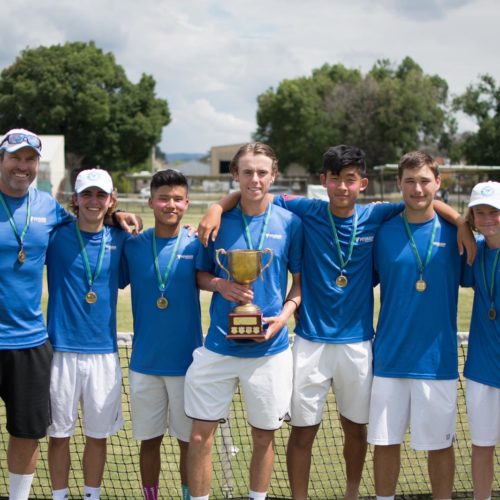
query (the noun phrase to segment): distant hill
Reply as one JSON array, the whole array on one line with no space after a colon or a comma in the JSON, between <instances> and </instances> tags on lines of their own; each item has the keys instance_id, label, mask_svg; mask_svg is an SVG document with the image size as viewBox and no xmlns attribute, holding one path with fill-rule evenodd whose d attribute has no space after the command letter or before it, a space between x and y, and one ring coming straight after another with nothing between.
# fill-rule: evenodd
<instances>
[{"instance_id":1,"label":"distant hill","mask_svg":"<svg viewBox=\"0 0 500 500\"><path fill-rule=\"evenodd\" d=\"M173 162L180 161L185 162L183 161L199 160L202 158L207 156L207 154L205 153L167 153L167 158L168 162Z\"/></svg>"}]
</instances>

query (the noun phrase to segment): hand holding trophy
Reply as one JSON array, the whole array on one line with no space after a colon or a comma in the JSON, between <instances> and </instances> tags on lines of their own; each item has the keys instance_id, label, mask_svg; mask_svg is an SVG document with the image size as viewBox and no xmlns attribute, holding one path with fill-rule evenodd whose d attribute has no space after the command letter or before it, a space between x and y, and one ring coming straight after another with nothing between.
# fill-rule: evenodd
<instances>
[{"instance_id":1,"label":"hand holding trophy","mask_svg":"<svg viewBox=\"0 0 500 500\"><path fill-rule=\"evenodd\" d=\"M216 249L216 260L218 264L235 282L249 287L262 274L265 269L269 267L273 259L273 253L271 249L267 248L263 250L234 250L228 251L221 249ZM265 337L265 333L262 327L262 313L260 308L256 305L249 302L240 303L229 315L229 326L227 338L231 339L242 340L261 339ZM228 269L221 262L220 255L227 255L228 259ZM269 254L269 261L262 267L262 254Z\"/></svg>"}]
</instances>

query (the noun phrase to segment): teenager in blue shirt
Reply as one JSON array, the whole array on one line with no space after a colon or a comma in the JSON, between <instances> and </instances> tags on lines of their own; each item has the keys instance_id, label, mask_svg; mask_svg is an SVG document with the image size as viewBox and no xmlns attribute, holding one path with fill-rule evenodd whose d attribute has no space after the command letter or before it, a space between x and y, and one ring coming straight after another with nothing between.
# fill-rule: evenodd
<instances>
[{"instance_id":1,"label":"teenager in blue shirt","mask_svg":"<svg viewBox=\"0 0 500 500\"><path fill-rule=\"evenodd\" d=\"M106 440L123 426L121 407L121 372L116 340L116 308L123 248L128 234L117 228L104 225L104 218L115 208L116 200L111 177L104 169L88 169L79 173L76 179L72 204L78 220L54 230L51 236L46 258L49 297L47 316L48 335L54 350L51 373L50 395L52 420L48 429L49 441L49 464L54 500L69 498L70 440L78 419L78 405L82 405L84 432L86 438L83 458L84 498L99 499L106 456Z\"/></svg>"},{"instance_id":2,"label":"teenager in blue shirt","mask_svg":"<svg viewBox=\"0 0 500 500\"><path fill-rule=\"evenodd\" d=\"M472 190L469 206L469 219L472 225L480 234L478 238L478 257L471 268L466 268L463 285L473 286L475 290L464 375L467 380L467 390L466 394L468 419L472 442L472 475L475 499L480 500L490 499L494 474L494 457L495 447L500 441L500 298L499 287L500 269L498 265L500 250L500 183L491 181L477 184Z\"/></svg>"},{"instance_id":3,"label":"teenager in blue shirt","mask_svg":"<svg viewBox=\"0 0 500 500\"><path fill-rule=\"evenodd\" d=\"M240 206L225 214L216 241L201 253L197 262L199 287L214 292L210 309L211 321L205 345L194 352L193 362L186 375L186 413L194 419L189 449L189 487L191 498L208 499L212 473L211 453L214 436L218 423L227 418L234 391L240 383L246 404L247 417L252 429L253 450L250 471L249 499L265 499L272 473L274 456L274 431L280 427L289 409L292 386L292 360L288 340L287 320L300 304L300 269L302 250L302 229L300 221L296 216L269 203L266 195L277 174L277 160L272 149L260 142L242 146L231 162L233 177L240 183L241 193ZM262 250L269 247L273 253L272 263L264 272L263 278L253 283L253 292L243 285L227 280L225 273L215 262L215 250L252 249ZM235 303L252 301L261 308L268 326L263 341L226 339L229 323L228 316ZM292 285L287 295L287 272L292 272Z\"/></svg>"},{"instance_id":4,"label":"teenager in blue shirt","mask_svg":"<svg viewBox=\"0 0 500 500\"><path fill-rule=\"evenodd\" d=\"M140 468L145 500L157 500L159 476L161 467L160 452L163 435L167 432L178 440L180 451L180 470L183 499L188 499L187 478L187 452L191 429L191 421L184 412L184 383L186 371L191 363L193 351L202 345L202 334L199 292L196 282L196 258L201 246L197 238L182 227L182 218L188 207L188 182L183 174L174 170L163 170L156 173L151 180L151 196L148 203L154 214L155 226L136 237L128 240L125 247L126 267L131 286L134 332L129 374L133 436L141 441L140 456Z\"/></svg>"},{"instance_id":5,"label":"teenager in blue shirt","mask_svg":"<svg viewBox=\"0 0 500 500\"><path fill-rule=\"evenodd\" d=\"M374 456L375 484L377 498L394 498L400 466L400 447L408 426L411 421L411 444L414 449L428 451L428 466L433 498L451 499L454 474L453 442L455 433L457 384L458 373L456 316L461 263L456 244L456 228L442 219L434 210L433 200L440 185L439 169L431 156L417 151L404 155L399 162L398 185L402 192L405 208L403 212L382 225L377 234L374 249L374 267L380 281L381 307L373 346L374 372L369 419L368 442L375 445Z\"/></svg>"}]
</instances>

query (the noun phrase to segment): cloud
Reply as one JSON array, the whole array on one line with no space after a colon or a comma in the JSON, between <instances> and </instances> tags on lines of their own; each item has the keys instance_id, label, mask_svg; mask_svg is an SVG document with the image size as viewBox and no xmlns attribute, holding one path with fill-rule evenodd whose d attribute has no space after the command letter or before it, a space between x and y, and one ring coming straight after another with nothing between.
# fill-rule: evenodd
<instances>
[{"instance_id":1,"label":"cloud","mask_svg":"<svg viewBox=\"0 0 500 500\"><path fill-rule=\"evenodd\" d=\"M164 133L163 142L167 144L167 149L173 151L169 144L175 143L176 147L175 151L191 151L190 146L193 136L200 136L198 149L194 152L207 152L212 146L226 144L250 142L255 126L252 120L246 121L230 113L219 111L207 99L198 99L193 102L182 103L180 107L172 110L173 122L171 131L169 126Z\"/></svg>"},{"instance_id":2,"label":"cloud","mask_svg":"<svg viewBox=\"0 0 500 500\"><path fill-rule=\"evenodd\" d=\"M415 21L420 22L430 21L438 19L442 20L446 17L449 11L459 8L473 2L475 0L420 0L416 1L412 0L378 0L373 3L389 9L402 16Z\"/></svg>"},{"instance_id":3,"label":"cloud","mask_svg":"<svg viewBox=\"0 0 500 500\"><path fill-rule=\"evenodd\" d=\"M174 120L164 131L161 147L168 152L207 150L211 145L247 141L256 127L257 96L270 87L276 88L283 79L309 75L315 67L338 63L367 72L378 59L387 58L397 64L406 56L412 57L426 72L439 75L447 80L453 93L460 93L482 73L489 72L500 82L497 48L500 44L500 32L497 27L500 10L498 0L313 0L240 0L233 2L218 0L192 0L181 2L174 0L86 0L80 3L69 0L20 0L2 5L3 26L0 32L0 68L12 64L17 54L24 48L63 43L67 41L95 41L98 47L114 53L117 63L123 65L131 81L137 81L143 72L155 77L157 95L168 100Z\"/></svg>"}]
</instances>

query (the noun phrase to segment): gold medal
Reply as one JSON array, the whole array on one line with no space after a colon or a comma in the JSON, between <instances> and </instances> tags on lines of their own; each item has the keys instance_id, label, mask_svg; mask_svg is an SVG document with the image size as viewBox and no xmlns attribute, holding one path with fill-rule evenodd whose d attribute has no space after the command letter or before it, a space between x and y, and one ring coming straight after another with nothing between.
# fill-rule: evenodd
<instances>
[{"instance_id":1,"label":"gold medal","mask_svg":"<svg viewBox=\"0 0 500 500\"><path fill-rule=\"evenodd\" d=\"M488 311L488 318L493 321L494 320L496 319L496 311L494 307L490 307L490 309Z\"/></svg>"},{"instance_id":2,"label":"gold medal","mask_svg":"<svg viewBox=\"0 0 500 500\"><path fill-rule=\"evenodd\" d=\"M348 283L348 279L342 274L340 274L336 279L335 281L338 287L342 288L346 287Z\"/></svg>"},{"instance_id":3,"label":"gold medal","mask_svg":"<svg viewBox=\"0 0 500 500\"><path fill-rule=\"evenodd\" d=\"M422 279L416 280L415 287L418 292L424 292L426 289L426 282Z\"/></svg>"},{"instance_id":4,"label":"gold medal","mask_svg":"<svg viewBox=\"0 0 500 500\"><path fill-rule=\"evenodd\" d=\"M156 304L158 308L163 310L167 308L168 306L168 300L162 295L157 299Z\"/></svg>"},{"instance_id":5,"label":"gold medal","mask_svg":"<svg viewBox=\"0 0 500 500\"><path fill-rule=\"evenodd\" d=\"M26 256L26 255L23 248L21 248L18 253L18 254L17 258L19 263L22 264L25 262Z\"/></svg>"},{"instance_id":6,"label":"gold medal","mask_svg":"<svg viewBox=\"0 0 500 500\"><path fill-rule=\"evenodd\" d=\"M95 292L91 291L90 291L86 294L85 299L85 301L89 304L94 304L97 300L97 295Z\"/></svg>"}]
</instances>

